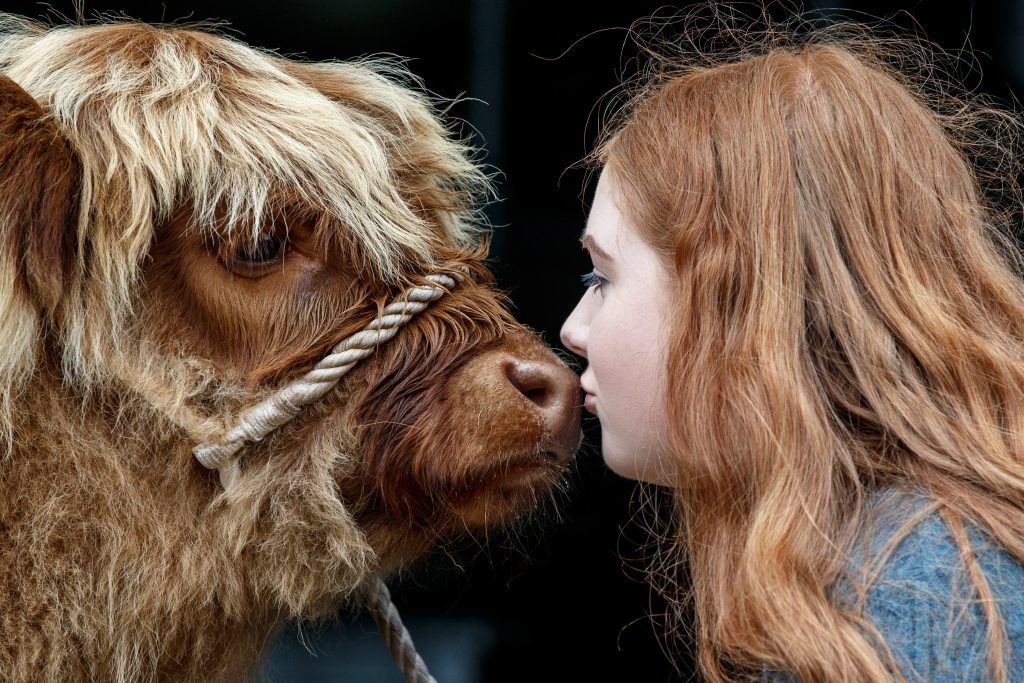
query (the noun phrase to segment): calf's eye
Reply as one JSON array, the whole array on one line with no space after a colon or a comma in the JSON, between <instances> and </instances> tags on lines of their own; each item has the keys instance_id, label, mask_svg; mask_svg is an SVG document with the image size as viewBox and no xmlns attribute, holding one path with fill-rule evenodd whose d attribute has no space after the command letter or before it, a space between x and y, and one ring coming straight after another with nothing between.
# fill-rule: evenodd
<instances>
[{"instance_id":1,"label":"calf's eye","mask_svg":"<svg viewBox=\"0 0 1024 683\"><path fill-rule=\"evenodd\" d=\"M261 264L275 259L282 255L285 244L285 240L277 234L265 233L260 235L255 243L245 244L236 251L234 258L237 262L248 264Z\"/></svg>"}]
</instances>

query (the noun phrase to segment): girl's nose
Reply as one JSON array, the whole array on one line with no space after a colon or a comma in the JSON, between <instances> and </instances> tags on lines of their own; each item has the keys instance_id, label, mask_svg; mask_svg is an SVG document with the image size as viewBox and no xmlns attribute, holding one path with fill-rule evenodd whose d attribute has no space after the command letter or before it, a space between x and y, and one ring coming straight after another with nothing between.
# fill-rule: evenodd
<instances>
[{"instance_id":1,"label":"girl's nose","mask_svg":"<svg viewBox=\"0 0 1024 683\"><path fill-rule=\"evenodd\" d=\"M585 304L582 299L566 320L561 329L560 338L564 346L576 355L586 358L586 334L588 329L588 325L584 319L582 308Z\"/></svg>"}]
</instances>

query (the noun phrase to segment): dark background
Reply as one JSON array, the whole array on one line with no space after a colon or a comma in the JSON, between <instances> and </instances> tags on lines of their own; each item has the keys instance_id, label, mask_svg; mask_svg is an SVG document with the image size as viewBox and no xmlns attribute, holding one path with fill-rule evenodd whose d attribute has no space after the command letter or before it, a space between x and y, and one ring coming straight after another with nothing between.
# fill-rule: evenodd
<instances>
[{"instance_id":1,"label":"dark background","mask_svg":"<svg viewBox=\"0 0 1024 683\"><path fill-rule=\"evenodd\" d=\"M251 44L310 59L340 59L372 53L391 53L409 58L409 66L439 97L466 97L450 111L464 121L464 135L473 135L496 173L499 201L487 209L496 228L492 254L499 281L512 297L518 317L557 345L559 327L582 291L578 276L589 267L577 245L593 183L577 162L586 155L605 110L595 104L616 86L632 55L622 27L657 10L672 11L661 2L620 2L477 0L426 1L400 0L295 0L291 2L170 0L163 2L86 2L85 17L104 12L153 21L224 20L228 32ZM633 484L607 472L600 462L598 425L586 423L587 445L577 460L565 491L523 528L484 539L458 541L438 550L414 571L392 583L393 594L429 667L441 683L525 681L686 681L691 675L684 657L676 674L666 661L648 615L661 609L641 580L641 526L636 520L644 493ZM844 7L913 27L948 50L973 49L979 70L963 76L1006 104L1024 80L1024 2L920 2L847 2ZM266 676L281 681L401 681L367 622L343 616L338 623L288 630L273 646ZM0 0L3 10L39 17L77 16L71 2L37 3Z\"/></svg>"}]
</instances>

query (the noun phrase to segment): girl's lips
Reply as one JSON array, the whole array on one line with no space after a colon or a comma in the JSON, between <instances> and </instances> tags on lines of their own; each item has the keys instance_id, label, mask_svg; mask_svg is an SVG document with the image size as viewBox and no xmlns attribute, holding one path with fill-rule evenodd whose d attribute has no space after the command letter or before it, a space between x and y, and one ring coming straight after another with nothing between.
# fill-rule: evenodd
<instances>
[{"instance_id":1,"label":"girl's lips","mask_svg":"<svg viewBox=\"0 0 1024 683\"><path fill-rule=\"evenodd\" d=\"M597 416L596 407L596 396L595 396L586 392L583 405L584 409L593 414Z\"/></svg>"}]
</instances>

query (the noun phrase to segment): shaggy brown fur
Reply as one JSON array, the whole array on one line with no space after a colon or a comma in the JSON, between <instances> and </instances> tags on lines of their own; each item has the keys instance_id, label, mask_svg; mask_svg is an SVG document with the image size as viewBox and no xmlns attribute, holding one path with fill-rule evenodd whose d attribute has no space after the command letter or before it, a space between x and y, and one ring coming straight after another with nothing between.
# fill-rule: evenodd
<instances>
[{"instance_id":1,"label":"shaggy brown fur","mask_svg":"<svg viewBox=\"0 0 1024 683\"><path fill-rule=\"evenodd\" d=\"M443 536L507 521L530 510L558 479L578 440L576 377L507 313L480 258L485 251L469 213L485 181L424 100L399 82L394 67L290 62L209 33L128 23L51 29L0 14L0 281L0 371L4 454L0 465L0 678L12 681L179 681L238 680L254 668L269 636L287 619L328 616L348 601L371 572L390 572L413 561ZM192 447L223 430L233 415L306 370L337 341L366 324L395 293L433 270L466 266L473 273L351 372L327 398L240 455L241 479L228 493L192 457Z\"/></svg>"}]
</instances>

